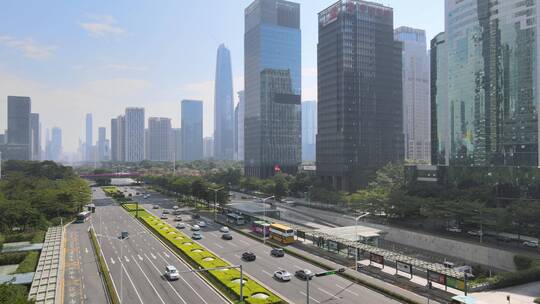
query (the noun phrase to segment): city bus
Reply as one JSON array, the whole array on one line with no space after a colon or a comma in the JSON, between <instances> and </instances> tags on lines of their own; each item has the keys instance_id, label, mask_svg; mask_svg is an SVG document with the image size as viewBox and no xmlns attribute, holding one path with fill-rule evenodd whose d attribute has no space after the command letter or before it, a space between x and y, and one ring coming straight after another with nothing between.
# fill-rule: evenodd
<instances>
[{"instance_id":1,"label":"city bus","mask_svg":"<svg viewBox=\"0 0 540 304\"><path fill-rule=\"evenodd\" d=\"M235 213L230 213L228 214L227 215L227 222L236 225L243 225L245 224L245 220L243 216Z\"/></svg>"},{"instance_id":2,"label":"city bus","mask_svg":"<svg viewBox=\"0 0 540 304\"><path fill-rule=\"evenodd\" d=\"M281 224L273 223L275 224L271 224L269 229L270 233L270 238L280 242L283 244L290 244L294 242L294 230L291 228L287 226Z\"/></svg>"},{"instance_id":3,"label":"city bus","mask_svg":"<svg viewBox=\"0 0 540 304\"><path fill-rule=\"evenodd\" d=\"M270 224L269 224L264 221L254 221L252 224L252 232L254 232L262 235L269 236L270 226Z\"/></svg>"},{"instance_id":4,"label":"city bus","mask_svg":"<svg viewBox=\"0 0 540 304\"><path fill-rule=\"evenodd\" d=\"M83 223L90 217L91 213L90 211L84 211L78 214L75 222L78 223Z\"/></svg>"}]
</instances>

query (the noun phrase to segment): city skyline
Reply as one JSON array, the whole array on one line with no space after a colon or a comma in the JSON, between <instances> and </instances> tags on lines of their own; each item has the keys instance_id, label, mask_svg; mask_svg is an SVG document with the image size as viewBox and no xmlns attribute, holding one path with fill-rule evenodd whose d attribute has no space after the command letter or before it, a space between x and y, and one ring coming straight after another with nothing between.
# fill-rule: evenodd
<instances>
[{"instance_id":1,"label":"city skyline","mask_svg":"<svg viewBox=\"0 0 540 304\"><path fill-rule=\"evenodd\" d=\"M25 3L9 3L0 13L0 24L4 30L0 32L0 53L5 60L0 60L0 130L6 129L6 95L28 96L32 98L34 112L39 113L43 128L50 128L57 125L63 129L65 151L71 153L76 152L78 139L84 140L84 113L93 113L93 133L97 135L97 127L109 125L110 119L128 107L144 107L148 116L167 117L180 111L179 101L188 98L204 100L204 136L213 136L213 116L215 60L215 49L223 42L231 49L233 77L233 93L243 89L243 35L243 20L244 8L252 1L239 1L233 5L212 2L213 10L221 13L207 12L208 2L166 4L156 8L147 8L148 4L137 4L140 9L122 13L121 6L98 1L91 4L65 6L42 21L22 27L8 18ZM301 4L302 56L302 100L316 100L316 63L317 13L335 1L297 1ZM423 12L416 12L414 3L393 0L384 2L394 8L396 28L402 25L425 29L429 40L443 30L443 3L424 3L425 1L411 1L428 8ZM199 17L207 13L212 14L211 23L196 34L179 28L173 31L184 42L197 37L198 45L186 48L182 42L172 41L164 34L152 40L154 33L163 29L163 23L141 27L145 22L141 15L133 11L144 11L150 14L163 16L164 21L179 23L174 18L183 19L195 17L186 16L184 11ZM152 52L145 47L136 52L130 52L134 48L140 48L139 39L163 46ZM45 9L40 3L26 9L29 16L41 15ZM56 26L51 29L40 29L40 22L47 22ZM180 127L180 117L172 117L172 127ZM431 21L435 11L442 19L436 22ZM65 18L56 18L57 14L63 14ZM234 105L239 101L235 94ZM197 58L195 65L190 58ZM113 49L107 52L109 43ZM42 146L45 137L42 131Z\"/></svg>"}]
</instances>

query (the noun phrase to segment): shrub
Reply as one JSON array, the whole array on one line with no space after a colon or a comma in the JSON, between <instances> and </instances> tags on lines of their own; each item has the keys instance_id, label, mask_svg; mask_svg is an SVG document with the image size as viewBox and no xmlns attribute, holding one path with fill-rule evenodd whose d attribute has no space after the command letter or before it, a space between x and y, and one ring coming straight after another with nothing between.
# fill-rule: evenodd
<instances>
[{"instance_id":1,"label":"shrub","mask_svg":"<svg viewBox=\"0 0 540 304\"><path fill-rule=\"evenodd\" d=\"M191 260L192 264L197 267L206 268L213 268L231 265L210 252L205 248L189 238L183 233L175 229L167 223L160 220L146 211L139 211L139 218L148 226L156 232L163 238L179 250L181 254ZM243 288L243 292L245 303L253 304L272 303L270 304L284 303L284 301L260 284L250 278L246 275L244 275L245 282ZM240 278L240 271L236 269L222 270L223 271L216 270L207 272L211 278L225 288L225 291L237 298L240 296L240 285L232 281ZM264 300L251 298L251 295L257 293L264 293L270 297ZM185 245L188 241L192 245ZM197 249L201 252L192 252ZM130 214L134 214L131 210Z\"/></svg>"},{"instance_id":2,"label":"shrub","mask_svg":"<svg viewBox=\"0 0 540 304\"><path fill-rule=\"evenodd\" d=\"M522 271L502 273L490 279L491 284L492 283L491 287L495 289L513 286L523 284L540 280L540 267L533 267L535 268L530 268Z\"/></svg>"},{"instance_id":3,"label":"shrub","mask_svg":"<svg viewBox=\"0 0 540 304\"><path fill-rule=\"evenodd\" d=\"M34 235L30 241L32 242L30 243L43 243L45 238L46 232L44 231L36 231L34 234Z\"/></svg>"},{"instance_id":4,"label":"shrub","mask_svg":"<svg viewBox=\"0 0 540 304\"><path fill-rule=\"evenodd\" d=\"M25 258L27 253L23 252L16 252L14 253L8 253L0 254L0 266L7 265L12 265L21 263Z\"/></svg>"},{"instance_id":5,"label":"shrub","mask_svg":"<svg viewBox=\"0 0 540 304\"><path fill-rule=\"evenodd\" d=\"M5 284L0 284L0 304L27 304L36 303L32 300L27 299L28 295L28 291L26 287L21 285Z\"/></svg>"},{"instance_id":6,"label":"shrub","mask_svg":"<svg viewBox=\"0 0 540 304\"><path fill-rule=\"evenodd\" d=\"M540 297L538 298L536 298L534 302L538 304L540 304Z\"/></svg>"},{"instance_id":7,"label":"shrub","mask_svg":"<svg viewBox=\"0 0 540 304\"><path fill-rule=\"evenodd\" d=\"M515 255L514 258L514 262L518 270L524 270L530 268L532 263L532 259L530 257L526 256L519 255Z\"/></svg>"},{"instance_id":8,"label":"shrub","mask_svg":"<svg viewBox=\"0 0 540 304\"><path fill-rule=\"evenodd\" d=\"M16 273L21 273L34 272L36 269L38 262L39 257L39 253L34 251L30 252L28 252L26 256L22 262L19 265L15 272Z\"/></svg>"},{"instance_id":9,"label":"shrub","mask_svg":"<svg viewBox=\"0 0 540 304\"><path fill-rule=\"evenodd\" d=\"M5 238L3 234L0 234L0 251L2 250L3 244L5 240Z\"/></svg>"},{"instance_id":10,"label":"shrub","mask_svg":"<svg viewBox=\"0 0 540 304\"><path fill-rule=\"evenodd\" d=\"M21 233L7 234L5 237L5 243L18 242L31 241L34 236L34 232L19 232Z\"/></svg>"}]
</instances>

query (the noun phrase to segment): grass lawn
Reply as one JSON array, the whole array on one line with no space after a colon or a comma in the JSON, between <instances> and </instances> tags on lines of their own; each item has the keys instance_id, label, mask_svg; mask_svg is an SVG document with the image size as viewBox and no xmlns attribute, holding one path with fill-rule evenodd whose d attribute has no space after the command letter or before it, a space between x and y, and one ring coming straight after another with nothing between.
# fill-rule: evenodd
<instances>
[{"instance_id":1,"label":"grass lawn","mask_svg":"<svg viewBox=\"0 0 540 304\"><path fill-rule=\"evenodd\" d=\"M39 257L39 252L33 251L29 252L28 253L24 259L19 265L15 273L21 273L34 272L36 269L38 263Z\"/></svg>"}]
</instances>

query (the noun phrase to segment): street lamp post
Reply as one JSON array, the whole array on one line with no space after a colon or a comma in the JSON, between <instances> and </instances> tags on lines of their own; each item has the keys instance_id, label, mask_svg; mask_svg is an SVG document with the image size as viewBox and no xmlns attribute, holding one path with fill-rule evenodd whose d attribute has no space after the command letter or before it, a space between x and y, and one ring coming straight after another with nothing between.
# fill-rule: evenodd
<instances>
[{"instance_id":1,"label":"street lamp post","mask_svg":"<svg viewBox=\"0 0 540 304\"><path fill-rule=\"evenodd\" d=\"M208 188L209 190L214 191L214 205L213 209L214 213L214 222L218 221L217 220L216 208L217 200L217 195L218 191L220 191L224 189L225 188L221 187L219 188Z\"/></svg>"},{"instance_id":2,"label":"street lamp post","mask_svg":"<svg viewBox=\"0 0 540 304\"><path fill-rule=\"evenodd\" d=\"M266 202L267 200L275 198L275 196L271 196L262 200L264 211L263 210L264 216L264 220L266 224ZM266 242L266 229L264 225L263 227L263 243L265 246Z\"/></svg>"}]
</instances>

